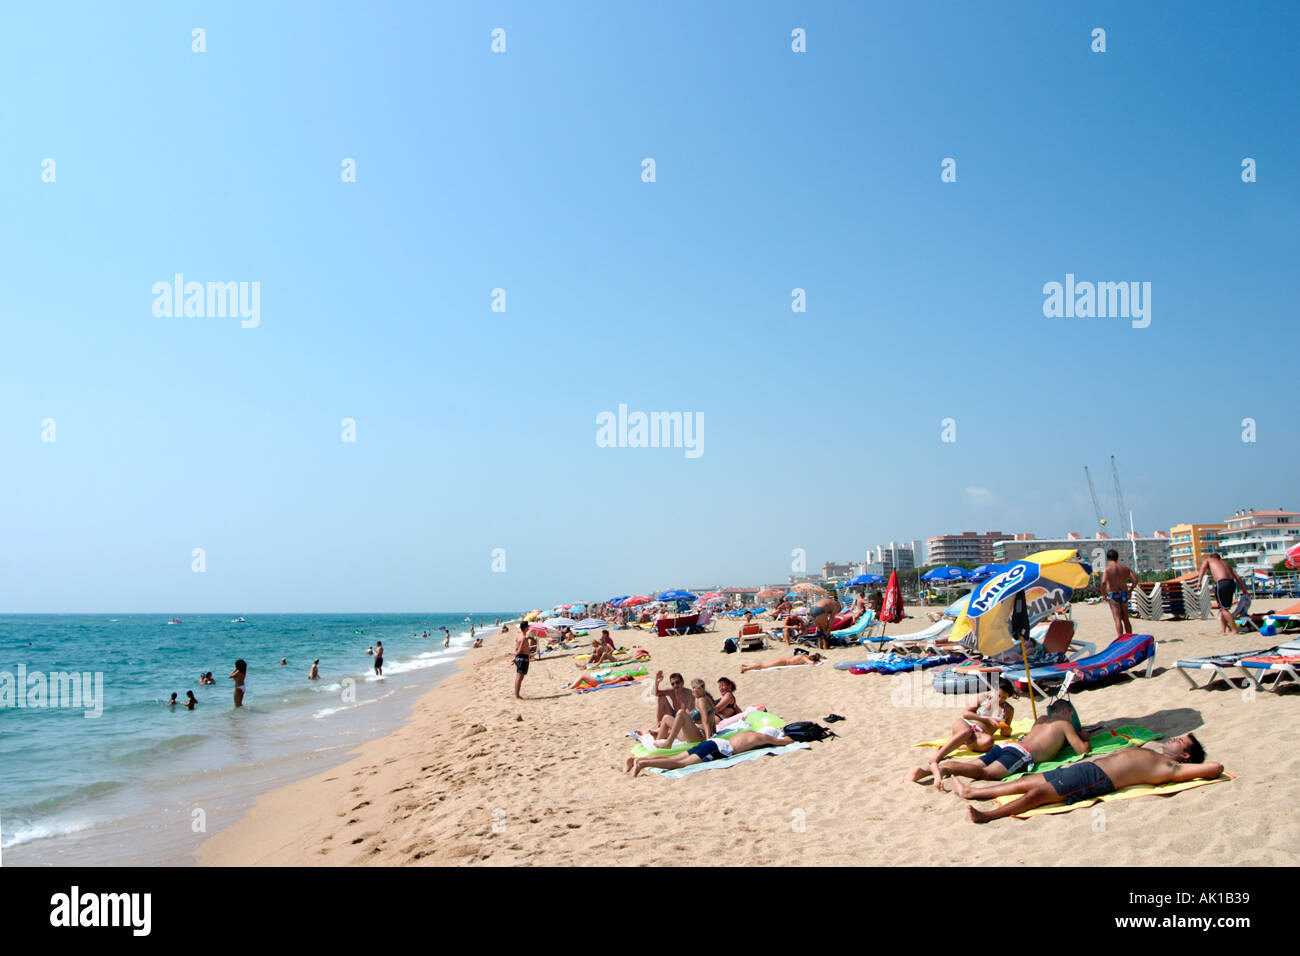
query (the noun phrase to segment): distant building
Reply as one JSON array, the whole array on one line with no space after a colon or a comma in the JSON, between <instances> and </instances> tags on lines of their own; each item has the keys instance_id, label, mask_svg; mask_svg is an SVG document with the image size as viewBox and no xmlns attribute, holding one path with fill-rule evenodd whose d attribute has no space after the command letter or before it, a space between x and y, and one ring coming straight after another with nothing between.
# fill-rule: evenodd
<instances>
[{"instance_id":1,"label":"distant building","mask_svg":"<svg viewBox=\"0 0 1300 956\"><path fill-rule=\"evenodd\" d=\"M1118 552L1121 561L1133 567L1135 571L1164 570L1170 567L1170 538L1161 536L1112 538L1099 532L1094 538L1084 538L1074 532L1060 539L1038 538L999 541L995 545L993 562L1002 563L1024 559L1027 555L1046 550L1073 549L1078 551L1080 559L1093 565L1096 571L1105 566L1105 550L1113 548ZM1134 559L1134 549L1138 555Z\"/></svg>"},{"instance_id":2,"label":"distant building","mask_svg":"<svg viewBox=\"0 0 1300 956\"><path fill-rule=\"evenodd\" d=\"M886 577L895 570L907 570L918 566L916 557L920 549L920 541L907 542L900 544L892 541L887 545L868 549L867 560L861 573L873 574Z\"/></svg>"},{"instance_id":3,"label":"distant building","mask_svg":"<svg viewBox=\"0 0 1300 956\"><path fill-rule=\"evenodd\" d=\"M825 562L822 567L822 578L825 580L836 580L852 576L853 565L846 563Z\"/></svg>"},{"instance_id":4,"label":"distant building","mask_svg":"<svg viewBox=\"0 0 1300 956\"><path fill-rule=\"evenodd\" d=\"M1300 513L1279 510L1265 511L1245 509L1224 520L1225 529L1219 533L1217 549L1223 557L1232 559L1239 573L1244 575L1256 569L1267 570L1285 557L1286 549L1300 540Z\"/></svg>"},{"instance_id":5,"label":"distant building","mask_svg":"<svg viewBox=\"0 0 1300 956\"><path fill-rule=\"evenodd\" d=\"M1185 523L1172 526L1169 532L1170 542L1170 567L1180 575L1198 570L1207 554L1218 550L1219 535L1228 527L1223 523Z\"/></svg>"},{"instance_id":6,"label":"distant building","mask_svg":"<svg viewBox=\"0 0 1300 956\"><path fill-rule=\"evenodd\" d=\"M977 565L995 562L994 547L1000 541L1017 541L1032 539L1033 535L996 532L967 532L931 537L927 539L927 555L924 563L931 565L948 565L967 563Z\"/></svg>"}]
</instances>

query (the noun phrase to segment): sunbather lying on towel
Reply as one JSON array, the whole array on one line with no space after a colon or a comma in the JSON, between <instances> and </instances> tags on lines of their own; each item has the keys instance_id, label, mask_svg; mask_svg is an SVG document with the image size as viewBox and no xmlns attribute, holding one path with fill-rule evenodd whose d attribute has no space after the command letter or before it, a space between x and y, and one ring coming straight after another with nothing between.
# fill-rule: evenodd
<instances>
[{"instance_id":1,"label":"sunbather lying on towel","mask_svg":"<svg viewBox=\"0 0 1300 956\"><path fill-rule=\"evenodd\" d=\"M1224 767L1217 763L1205 763L1203 747L1192 734L1162 741L1160 753L1139 746L1126 748L1091 761L1081 761L1041 774L1031 774L1011 782L976 788L954 778L954 792L967 800L990 800L1000 796L1016 794L1019 798L987 812L969 807L972 821L981 823L1024 812L1046 804L1061 803L1071 804L1095 798L1132 785L1155 785L1219 777Z\"/></svg>"},{"instance_id":2,"label":"sunbather lying on towel","mask_svg":"<svg viewBox=\"0 0 1300 956\"><path fill-rule=\"evenodd\" d=\"M740 753L765 747L782 746L794 743L793 739L781 735L781 728L765 727L758 731L742 731L729 738L712 738L705 740L683 753L666 757L640 758L629 757L624 768L625 772L631 771L633 777L638 776L642 770L649 768L668 769L677 769L703 762L725 759Z\"/></svg>"},{"instance_id":3,"label":"sunbather lying on towel","mask_svg":"<svg viewBox=\"0 0 1300 956\"><path fill-rule=\"evenodd\" d=\"M920 768L923 774L934 773L936 787L942 790L944 776L959 776L988 781L1000 780L1010 775L1031 771L1035 765L1055 758L1067 742L1081 757L1090 750L1090 735L1082 730L1076 730L1073 724L1074 710L1069 701L1059 700L1053 703L1019 742L1008 742L987 750L982 758L970 760L950 760L932 764L930 768Z\"/></svg>"},{"instance_id":4,"label":"sunbather lying on towel","mask_svg":"<svg viewBox=\"0 0 1300 956\"><path fill-rule=\"evenodd\" d=\"M789 657L780 657L768 662L758 662L741 665L741 673L753 670L814 664L821 662L824 658L822 654L815 653L813 654L799 654Z\"/></svg>"},{"instance_id":5,"label":"sunbather lying on towel","mask_svg":"<svg viewBox=\"0 0 1300 956\"><path fill-rule=\"evenodd\" d=\"M936 787L942 790L942 776L937 769L947 755L958 749L965 749L980 753L986 753L994 746L995 738L1009 736L1015 708L1008 701L1012 688L1008 681L1000 679L998 693L982 695L976 707L967 709L952 724L952 736L935 754L928 765L916 768L904 778L904 782L920 782L924 777L934 774Z\"/></svg>"}]
</instances>

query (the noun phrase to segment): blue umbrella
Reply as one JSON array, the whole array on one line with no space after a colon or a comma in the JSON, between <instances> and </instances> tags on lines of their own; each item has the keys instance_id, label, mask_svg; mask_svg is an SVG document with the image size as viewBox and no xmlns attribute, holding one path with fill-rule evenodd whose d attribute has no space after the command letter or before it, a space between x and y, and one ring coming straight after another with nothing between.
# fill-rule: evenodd
<instances>
[{"instance_id":1,"label":"blue umbrella","mask_svg":"<svg viewBox=\"0 0 1300 956\"><path fill-rule=\"evenodd\" d=\"M849 586L884 583L885 579L883 577L873 574L863 574L855 577L846 583Z\"/></svg>"},{"instance_id":2,"label":"blue umbrella","mask_svg":"<svg viewBox=\"0 0 1300 956\"><path fill-rule=\"evenodd\" d=\"M608 600L606 603L611 606L617 606L630 595L624 595L622 596L616 597Z\"/></svg>"},{"instance_id":3,"label":"blue umbrella","mask_svg":"<svg viewBox=\"0 0 1300 956\"><path fill-rule=\"evenodd\" d=\"M979 566L969 573L969 580L973 582L978 583L988 579L998 574L1007 569L1008 565L995 563L992 563Z\"/></svg>"},{"instance_id":4,"label":"blue umbrella","mask_svg":"<svg viewBox=\"0 0 1300 956\"><path fill-rule=\"evenodd\" d=\"M658 599L662 601L691 601L696 600L696 595L690 593L690 592L678 589L664 592L659 595Z\"/></svg>"},{"instance_id":5,"label":"blue umbrella","mask_svg":"<svg viewBox=\"0 0 1300 956\"><path fill-rule=\"evenodd\" d=\"M964 581L969 579L969 573L963 568L952 566L944 566L935 568L923 575L921 580L932 581Z\"/></svg>"}]
</instances>

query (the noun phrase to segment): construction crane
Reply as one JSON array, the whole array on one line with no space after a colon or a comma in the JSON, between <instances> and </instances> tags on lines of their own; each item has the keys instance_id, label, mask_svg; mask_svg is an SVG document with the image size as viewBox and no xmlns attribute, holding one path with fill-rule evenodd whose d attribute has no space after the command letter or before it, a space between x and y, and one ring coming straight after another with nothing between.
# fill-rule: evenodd
<instances>
[{"instance_id":1,"label":"construction crane","mask_svg":"<svg viewBox=\"0 0 1300 956\"><path fill-rule=\"evenodd\" d=\"M1085 465L1085 473L1094 510L1097 520L1099 528L1102 529L1107 525L1107 520L1103 517L1088 467Z\"/></svg>"},{"instance_id":2,"label":"construction crane","mask_svg":"<svg viewBox=\"0 0 1300 956\"><path fill-rule=\"evenodd\" d=\"M1115 457L1112 455L1110 459L1112 467L1116 499L1119 510L1121 525L1125 513L1129 514L1130 520L1130 532L1133 531L1132 515L1127 510L1124 503ZM1132 543L1134 566L1136 571L1138 561L1135 534L1130 539Z\"/></svg>"}]
</instances>

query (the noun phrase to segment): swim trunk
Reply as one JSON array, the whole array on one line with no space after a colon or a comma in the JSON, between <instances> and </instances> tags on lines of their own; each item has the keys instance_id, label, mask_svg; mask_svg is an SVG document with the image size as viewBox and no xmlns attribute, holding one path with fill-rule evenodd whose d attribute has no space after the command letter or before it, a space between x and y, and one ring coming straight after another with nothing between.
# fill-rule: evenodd
<instances>
[{"instance_id":1,"label":"swim trunk","mask_svg":"<svg viewBox=\"0 0 1300 956\"><path fill-rule=\"evenodd\" d=\"M1215 587L1217 600L1221 609L1227 610L1231 608L1236 588L1236 582L1232 579L1228 578L1217 581Z\"/></svg>"},{"instance_id":2,"label":"swim trunk","mask_svg":"<svg viewBox=\"0 0 1300 956\"><path fill-rule=\"evenodd\" d=\"M383 662L383 656L375 657L374 663L374 667L376 671L382 668Z\"/></svg>"},{"instance_id":3,"label":"swim trunk","mask_svg":"<svg viewBox=\"0 0 1300 956\"><path fill-rule=\"evenodd\" d=\"M1115 785L1102 769L1094 763L1082 761L1058 769L1046 772L1044 778L1068 804L1090 799L1114 792Z\"/></svg>"},{"instance_id":4,"label":"swim trunk","mask_svg":"<svg viewBox=\"0 0 1300 956\"><path fill-rule=\"evenodd\" d=\"M1110 592L1106 595L1108 600L1118 604L1125 605L1128 603L1128 596L1126 592L1122 591L1117 591L1113 592Z\"/></svg>"},{"instance_id":5,"label":"swim trunk","mask_svg":"<svg viewBox=\"0 0 1300 956\"><path fill-rule=\"evenodd\" d=\"M731 754L723 754L719 744L724 741L709 739L689 749L686 753L700 757L702 762L709 762L722 759Z\"/></svg>"},{"instance_id":6,"label":"swim trunk","mask_svg":"<svg viewBox=\"0 0 1300 956\"><path fill-rule=\"evenodd\" d=\"M514 663L518 674L523 675L527 675L529 668L529 659L528 655L518 654L514 658Z\"/></svg>"},{"instance_id":7,"label":"swim trunk","mask_svg":"<svg viewBox=\"0 0 1300 956\"><path fill-rule=\"evenodd\" d=\"M995 762L1006 768L1006 776L1028 771L1032 769L1033 763L1032 756L1028 750L1020 744L1012 742L1004 745L996 745L987 752L980 759L986 767Z\"/></svg>"}]
</instances>

